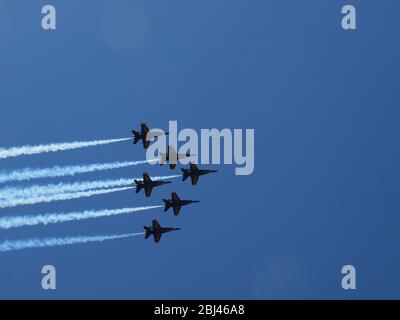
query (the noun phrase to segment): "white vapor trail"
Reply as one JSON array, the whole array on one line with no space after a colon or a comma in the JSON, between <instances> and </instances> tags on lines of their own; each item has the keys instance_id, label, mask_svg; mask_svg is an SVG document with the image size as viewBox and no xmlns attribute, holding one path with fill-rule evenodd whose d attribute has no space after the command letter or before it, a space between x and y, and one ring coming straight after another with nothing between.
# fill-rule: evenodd
<instances>
[{"instance_id":1,"label":"white vapor trail","mask_svg":"<svg viewBox=\"0 0 400 320\"><path fill-rule=\"evenodd\" d=\"M100 242L108 240L112 240L126 238L138 236L145 234L142 232L140 233L136 233L113 235L91 236L82 236L59 238L30 239L18 240L7 240L0 243L0 252L5 252L33 248L53 247L60 246L77 244L81 243L96 242Z\"/></svg>"},{"instance_id":2,"label":"white vapor trail","mask_svg":"<svg viewBox=\"0 0 400 320\"><path fill-rule=\"evenodd\" d=\"M58 194L42 195L24 198L15 198L5 199L0 201L0 208L6 208L18 206L23 205L28 205L42 203L46 203L55 201L59 201L76 199L80 198L89 197L96 195L100 195L109 193L133 189L133 187L123 187L121 188L102 189L96 190L92 190L80 192L62 193Z\"/></svg>"},{"instance_id":3,"label":"white vapor trail","mask_svg":"<svg viewBox=\"0 0 400 320\"><path fill-rule=\"evenodd\" d=\"M32 146L30 145L17 147L7 148L0 148L0 159L15 157L23 155L29 155L69 150L89 147L110 144L129 140L132 138L121 138L119 139L98 140L90 141L81 141L65 143L55 143L43 145Z\"/></svg>"},{"instance_id":4,"label":"white vapor trail","mask_svg":"<svg viewBox=\"0 0 400 320\"><path fill-rule=\"evenodd\" d=\"M152 159L150 160L134 161L130 161L107 163L101 163L85 165L80 165L60 167L58 166L50 168L36 168L38 169L28 168L22 169L9 172L0 172L0 183L5 183L15 181L27 181L35 179L44 178L62 177L69 176L73 176L78 174L89 173L99 171L123 168L138 165L150 163L160 161L157 159Z\"/></svg>"},{"instance_id":5,"label":"white vapor trail","mask_svg":"<svg viewBox=\"0 0 400 320\"><path fill-rule=\"evenodd\" d=\"M35 185L28 187L9 187L0 189L0 207L2 201L19 198L28 198L52 195L66 193L79 192L96 189L114 188L116 187L131 186L134 184L134 180L142 180L142 178L135 178L131 179L102 180L94 181L87 181L71 183L50 184L45 186ZM153 181L179 177L182 175L172 175L170 176L160 176L152 177Z\"/></svg>"},{"instance_id":6,"label":"white vapor trail","mask_svg":"<svg viewBox=\"0 0 400 320\"><path fill-rule=\"evenodd\" d=\"M92 210L88 211L67 213L52 213L40 215L32 215L9 217L4 217L0 218L0 228L5 229L27 226L32 226L41 224L43 225L72 221L78 221L84 219L103 217L125 214L128 214L140 211L144 211L163 207L161 204L156 206L148 206L131 208L127 208L111 210L102 210L96 211Z\"/></svg>"}]
</instances>

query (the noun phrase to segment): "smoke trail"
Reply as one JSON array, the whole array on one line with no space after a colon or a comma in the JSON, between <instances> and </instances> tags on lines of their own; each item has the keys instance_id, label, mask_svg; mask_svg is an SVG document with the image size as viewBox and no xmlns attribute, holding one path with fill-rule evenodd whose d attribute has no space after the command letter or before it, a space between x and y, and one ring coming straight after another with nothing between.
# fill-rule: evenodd
<instances>
[{"instance_id":1,"label":"smoke trail","mask_svg":"<svg viewBox=\"0 0 400 320\"><path fill-rule=\"evenodd\" d=\"M94 218L118 215L124 214L128 214L140 211L144 211L163 207L161 204L156 206L150 206L131 208L127 208L111 210L89 211L66 213L54 213L39 215L8 217L0 218L0 228L5 229L27 226L32 226L41 224L43 225L72 221L78 221L84 219Z\"/></svg>"},{"instance_id":2,"label":"smoke trail","mask_svg":"<svg viewBox=\"0 0 400 320\"><path fill-rule=\"evenodd\" d=\"M13 240L7 240L0 243L0 252L5 252L33 248L53 247L60 246L76 244L81 243L96 242L100 242L108 240L112 240L125 238L138 236L145 234L142 232L140 233L135 233L115 235L91 236L81 236L61 238L53 238L35 239Z\"/></svg>"},{"instance_id":3,"label":"smoke trail","mask_svg":"<svg viewBox=\"0 0 400 320\"><path fill-rule=\"evenodd\" d=\"M54 143L45 145L29 146L31 145L26 146L7 148L9 149L1 148L0 151L0 159L15 157L23 155L30 155L44 153L62 151L89 147L109 144L129 140L132 138L122 138L118 139L99 140L91 141L81 141L66 143Z\"/></svg>"},{"instance_id":4,"label":"smoke trail","mask_svg":"<svg viewBox=\"0 0 400 320\"><path fill-rule=\"evenodd\" d=\"M60 167L58 166L50 168L37 169L27 168L19 170L8 172L0 172L0 183L3 183L15 181L28 181L33 179L58 177L73 176L78 174L89 173L99 171L123 168L137 165L150 163L159 161L159 159L150 159L152 160L134 161L117 162L109 163L101 163L86 165L81 165Z\"/></svg>"},{"instance_id":5,"label":"smoke trail","mask_svg":"<svg viewBox=\"0 0 400 320\"><path fill-rule=\"evenodd\" d=\"M116 187L131 186L134 184L134 180L142 180L142 178L135 178L133 179L102 180L96 181L88 181L72 183L49 184L45 186L35 185L28 187L9 187L0 189L0 202L11 199L20 198L30 198L34 197L47 196L55 194L79 192L96 189L114 188ZM179 177L182 175L172 175L170 176L160 176L152 177L152 180L159 180Z\"/></svg>"},{"instance_id":6,"label":"smoke trail","mask_svg":"<svg viewBox=\"0 0 400 320\"><path fill-rule=\"evenodd\" d=\"M56 194L36 196L28 198L15 198L5 199L0 201L0 208L6 208L13 207L21 205L28 205L42 203L46 203L55 201L59 201L76 199L80 198L89 197L96 195L100 195L109 193L133 189L133 187L124 187L122 188L102 189L96 190L92 190L81 192L76 192Z\"/></svg>"}]
</instances>

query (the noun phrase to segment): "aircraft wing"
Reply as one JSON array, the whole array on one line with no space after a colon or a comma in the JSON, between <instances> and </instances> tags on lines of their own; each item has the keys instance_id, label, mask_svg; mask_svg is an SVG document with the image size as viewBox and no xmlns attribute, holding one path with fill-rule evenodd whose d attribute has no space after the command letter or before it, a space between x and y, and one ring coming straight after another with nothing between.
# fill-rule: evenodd
<instances>
[{"instance_id":1,"label":"aircraft wing","mask_svg":"<svg viewBox=\"0 0 400 320\"><path fill-rule=\"evenodd\" d=\"M170 156L171 154L175 156L177 155L177 153L173 146L171 145L169 145L168 149Z\"/></svg>"},{"instance_id":2,"label":"aircraft wing","mask_svg":"<svg viewBox=\"0 0 400 320\"><path fill-rule=\"evenodd\" d=\"M152 223L153 229L161 229L161 227L157 220L153 219L155 220L152 220Z\"/></svg>"},{"instance_id":3,"label":"aircraft wing","mask_svg":"<svg viewBox=\"0 0 400 320\"><path fill-rule=\"evenodd\" d=\"M169 145L168 153L169 157L170 168L173 169L175 168L178 161L178 156L175 150L172 145Z\"/></svg>"},{"instance_id":4,"label":"aircraft wing","mask_svg":"<svg viewBox=\"0 0 400 320\"><path fill-rule=\"evenodd\" d=\"M149 129L145 123L142 123L141 126L142 139L143 143L143 146L146 150L149 147L150 141L147 140L147 134L149 131Z\"/></svg>"},{"instance_id":5,"label":"aircraft wing","mask_svg":"<svg viewBox=\"0 0 400 320\"><path fill-rule=\"evenodd\" d=\"M167 159L167 153L164 153L160 152L159 154L160 162L159 160L160 165L162 165L166 163Z\"/></svg>"},{"instance_id":6,"label":"aircraft wing","mask_svg":"<svg viewBox=\"0 0 400 320\"><path fill-rule=\"evenodd\" d=\"M152 181L149 175L147 174L149 173L144 173L143 175L143 179L144 183L151 183Z\"/></svg>"},{"instance_id":7,"label":"aircraft wing","mask_svg":"<svg viewBox=\"0 0 400 320\"><path fill-rule=\"evenodd\" d=\"M171 195L173 202L179 202L180 200L177 194L178 193L173 192Z\"/></svg>"},{"instance_id":8,"label":"aircraft wing","mask_svg":"<svg viewBox=\"0 0 400 320\"><path fill-rule=\"evenodd\" d=\"M149 146L150 144L150 141L147 140L145 136L142 140L143 142L143 146L146 150Z\"/></svg>"},{"instance_id":9,"label":"aircraft wing","mask_svg":"<svg viewBox=\"0 0 400 320\"><path fill-rule=\"evenodd\" d=\"M146 197L150 197L152 192L153 187L151 185L147 184L146 184L144 188L145 189L145 193Z\"/></svg>"},{"instance_id":10,"label":"aircraft wing","mask_svg":"<svg viewBox=\"0 0 400 320\"><path fill-rule=\"evenodd\" d=\"M199 179L199 176L196 175L192 175L191 177L192 185L196 185Z\"/></svg>"},{"instance_id":11,"label":"aircraft wing","mask_svg":"<svg viewBox=\"0 0 400 320\"><path fill-rule=\"evenodd\" d=\"M160 241L161 237L161 233L159 232L154 232L154 239L155 243L158 243Z\"/></svg>"},{"instance_id":12,"label":"aircraft wing","mask_svg":"<svg viewBox=\"0 0 400 320\"><path fill-rule=\"evenodd\" d=\"M181 207L180 205L175 205L173 208L174 215L177 216L178 216L180 211Z\"/></svg>"},{"instance_id":13,"label":"aircraft wing","mask_svg":"<svg viewBox=\"0 0 400 320\"><path fill-rule=\"evenodd\" d=\"M143 135L144 137L149 131L149 129L145 123L142 123L141 126L141 132Z\"/></svg>"}]
</instances>

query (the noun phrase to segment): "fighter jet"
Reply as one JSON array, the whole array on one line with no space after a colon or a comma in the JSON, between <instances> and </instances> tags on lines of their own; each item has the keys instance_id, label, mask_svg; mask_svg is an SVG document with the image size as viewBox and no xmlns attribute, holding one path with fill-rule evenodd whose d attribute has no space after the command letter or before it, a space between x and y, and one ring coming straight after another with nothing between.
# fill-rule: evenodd
<instances>
[{"instance_id":1,"label":"fighter jet","mask_svg":"<svg viewBox=\"0 0 400 320\"><path fill-rule=\"evenodd\" d=\"M217 172L217 170L204 170L198 169L198 168L195 164L191 163L190 164L190 169L181 169L183 173L183 176L182 181L184 181L189 177L191 178L192 184L192 185L196 185L198 181L199 177L199 176L204 175L210 173Z\"/></svg>"},{"instance_id":2,"label":"fighter jet","mask_svg":"<svg viewBox=\"0 0 400 320\"><path fill-rule=\"evenodd\" d=\"M175 216L178 216L180 211L181 207L184 206L188 205L192 203L197 203L200 201L194 200L181 200L175 192L174 191L171 195L171 199L163 199L164 204L165 202L164 212L165 212L170 208L172 207Z\"/></svg>"},{"instance_id":3,"label":"fighter jet","mask_svg":"<svg viewBox=\"0 0 400 320\"><path fill-rule=\"evenodd\" d=\"M154 239L155 243L159 243L162 234L167 232L180 230L180 228L165 227L161 227L161 226L156 219L152 220L152 226L144 226L145 232L145 239L146 239L152 235L154 236Z\"/></svg>"},{"instance_id":4,"label":"fighter jet","mask_svg":"<svg viewBox=\"0 0 400 320\"><path fill-rule=\"evenodd\" d=\"M175 169L177 163L179 159L182 159L187 157L191 157L191 154L187 152L186 154L184 153L177 154L176 150L174 149L172 145L170 145L167 153L159 153L161 154L160 165L162 165L166 163L167 162L169 162L170 168L171 170Z\"/></svg>"},{"instance_id":5,"label":"fighter jet","mask_svg":"<svg viewBox=\"0 0 400 320\"><path fill-rule=\"evenodd\" d=\"M161 186L162 185L171 183L171 181L152 181L148 173L144 173L143 176L143 181L139 180L134 180L136 187L136 193L140 192L141 189L144 188L146 197L150 197L153 187Z\"/></svg>"},{"instance_id":6,"label":"fighter jet","mask_svg":"<svg viewBox=\"0 0 400 320\"><path fill-rule=\"evenodd\" d=\"M133 142L135 145L138 141L142 140L143 144L143 146L146 150L149 147L151 139L154 137L158 136L163 134L163 132L158 132L160 133L155 132L152 132L149 136L148 134L150 130L149 129L145 123L141 123L141 132L138 132L134 130L132 130L133 138ZM164 133L167 135L170 133L166 132Z\"/></svg>"}]
</instances>

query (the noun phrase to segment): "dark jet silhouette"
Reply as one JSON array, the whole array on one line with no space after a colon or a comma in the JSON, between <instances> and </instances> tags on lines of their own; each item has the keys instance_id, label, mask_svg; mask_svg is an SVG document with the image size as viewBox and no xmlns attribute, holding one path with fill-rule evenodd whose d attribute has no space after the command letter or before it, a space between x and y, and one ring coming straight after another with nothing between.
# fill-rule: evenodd
<instances>
[{"instance_id":1,"label":"dark jet silhouette","mask_svg":"<svg viewBox=\"0 0 400 320\"><path fill-rule=\"evenodd\" d=\"M163 199L164 204L165 202L164 212L165 212L170 208L172 207L175 216L178 216L180 211L181 207L184 206L188 205L192 203L197 203L201 201L193 200L181 200L175 192L174 191L171 195L171 199Z\"/></svg>"},{"instance_id":2,"label":"dark jet silhouette","mask_svg":"<svg viewBox=\"0 0 400 320\"><path fill-rule=\"evenodd\" d=\"M171 170L175 169L177 163L179 159L182 159L187 157L191 157L191 154L189 153L183 153L177 154L176 150L174 149L172 145L170 145L168 149L167 153L159 153L161 154L160 165L162 165L168 162L169 162L170 168Z\"/></svg>"},{"instance_id":3,"label":"dark jet silhouette","mask_svg":"<svg viewBox=\"0 0 400 320\"><path fill-rule=\"evenodd\" d=\"M150 144L150 140L154 137L165 134L162 132L156 133L158 132L153 132L148 136L149 131L150 131L146 124L145 123L141 123L141 132L138 132L134 130L132 130L133 138L133 142L135 145L138 141L142 140L143 144L143 146L146 150L148 148ZM167 135L170 133L166 132L164 133Z\"/></svg>"},{"instance_id":4,"label":"dark jet silhouette","mask_svg":"<svg viewBox=\"0 0 400 320\"><path fill-rule=\"evenodd\" d=\"M140 192L141 189L144 188L146 197L150 197L153 187L161 186L162 185L171 183L171 181L160 181L162 180L156 181L152 181L148 173L144 173L143 176L143 181L139 180L134 180L136 187L136 193Z\"/></svg>"},{"instance_id":5,"label":"dark jet silhouette","mask_svg":"<svg viewBox=\"0 0 400 320\"><path fill-rule=\"evenodd\" d=\"M192 185L196 185L198 181L199 177L199 176L215 172L217 172L217 170L204 170L198 169L198 168L195 164L191 163L190 164L190 169L181 169L183 173L183 177L182 181L184 181L189 177L191 178L192 184Z\"/></svg>"},{"instance_id":6,"label":"dark jet silhouette","mask_svg":"<svg viewBox=\"0 0 400 320\"><path fill-rule=\"evenodd\" d=\"M144 226L145 232L145 239L146 239L152 235L154 236L154 239L155 243L159 243L162 234L168 232L180 230L180 228L165 227L161 227L161 226L156 219L152 220L152 226Z\"/></svg>"}]
</instances>

